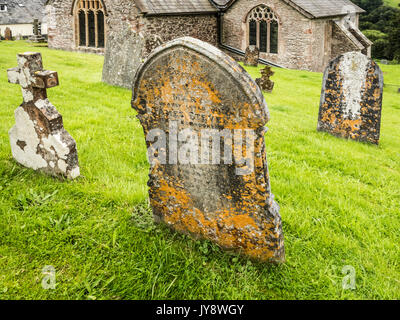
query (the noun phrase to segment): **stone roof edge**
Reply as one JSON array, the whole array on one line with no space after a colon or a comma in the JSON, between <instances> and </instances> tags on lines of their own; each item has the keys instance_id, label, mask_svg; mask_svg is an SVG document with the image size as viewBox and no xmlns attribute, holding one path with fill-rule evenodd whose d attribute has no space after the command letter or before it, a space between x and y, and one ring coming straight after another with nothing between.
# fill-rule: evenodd
<instances>
[{"instance_id":1,"label":"stone roof edge","mask_svg":"<svg viewBox=\"0 0 400 320\"><path fill-rule=\"evenodd\" d=\"M347 15L345 13L337 15L329 15L321 16L317 17L313 15L294 3L293 1L289 0L281 0L298 11L305 16L310 19L316 19L327 18L332 17L343 16ZM231 0L222 6L216 4L216 5L220 10L224 11L228 10L233 4L240 0ZM354 6L360 10L357 10L358 13L365 13L366 11L355 4L353 3ZM214 0L209 0L214 3L215 3Z\"/></svg>"},{"instance_id":2,"label":"stone roof edge","mask_svg":"<svg viewBox=\"0 0 400 320\"><path fill-rule=\"evenodd\" d=\"M344 27L341 23L337 21L333 21L336 26L336 28L337 26L353 44L357 46L359 50L363 50L364 48L364 47L357 38L353 35L351 33L348 29Z\"/></svg>"}]
</instances>

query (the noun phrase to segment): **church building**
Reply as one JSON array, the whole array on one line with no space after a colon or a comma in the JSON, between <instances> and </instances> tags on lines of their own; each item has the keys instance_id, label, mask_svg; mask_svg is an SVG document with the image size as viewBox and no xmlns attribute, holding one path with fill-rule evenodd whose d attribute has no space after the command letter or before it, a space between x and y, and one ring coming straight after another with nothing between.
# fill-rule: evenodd
<instances>
[{"instance_id":1,"label":"church building","mask_svg":"<svg viewBox=\"0 0 400 320\"><path fill-rule=\"evenodd\" d=\"M47 0L46 7L48 18L48 39L50 48L98 53L105 53L107 62L107 50L119 52L115 48L123 47L125 41L131 41L130 58L138 63L160 44L181 36L191 36L217 46L238 60L242 59L243 53L249 45L256 45L260 51L260 58L283 67L321 72L331 59L345 52L358 51L370 56L371 43L358 28L359 15L365 12L349 0L161 0Z\"/></svg>"}]
</instances>

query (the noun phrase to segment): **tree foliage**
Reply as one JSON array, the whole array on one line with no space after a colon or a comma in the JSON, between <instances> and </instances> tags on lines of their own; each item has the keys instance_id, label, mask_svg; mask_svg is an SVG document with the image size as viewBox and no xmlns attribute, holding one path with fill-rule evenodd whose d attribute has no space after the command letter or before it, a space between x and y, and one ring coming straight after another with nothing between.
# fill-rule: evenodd
<instances>
[{"instance_id":1,"label":"tree foliage","mask_svg":"<svg viewBox=\"0 0 400 320\"><path fill-rule=\"evenodd\" d=\"M385 5L382 0L351 0L367 12L361 15L360 16L360 28L369 39L374 42L372 49L372 57L379 59L400 60L400 8Z\"/></svg>"}]
</instances>

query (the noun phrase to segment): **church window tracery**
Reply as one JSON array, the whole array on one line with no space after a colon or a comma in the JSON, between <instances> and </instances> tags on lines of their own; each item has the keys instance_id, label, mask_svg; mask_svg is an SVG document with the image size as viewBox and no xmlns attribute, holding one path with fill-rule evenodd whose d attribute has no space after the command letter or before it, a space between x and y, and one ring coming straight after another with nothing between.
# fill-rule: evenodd
<instances>
[{"instance_id":1,"label":"church window tracery","mask_svg":"<svg viewBox=\"0 0 400 320\"><path fill-rule=\"evenodd\" d=\"M104 3L100 0L77 0L74 4L73 12L75 19L75 34L77 46L97 48L104 48L105 44L105 17L106 13Z\"/></svg>"},{"instance_id":2,"label":"church window tracery","mask_svg":"<svg viewBox=\"0 0 400 320\"><path fill-rule=\"evenodd\" d=\"M260 52L269 53L278 53L278 47L279 19L272 10L268 7L264 5L260 5L250 11L247 19L248 23L248 39L249 45L256 45L260 50Z\"/></svg>"}]
</instances>

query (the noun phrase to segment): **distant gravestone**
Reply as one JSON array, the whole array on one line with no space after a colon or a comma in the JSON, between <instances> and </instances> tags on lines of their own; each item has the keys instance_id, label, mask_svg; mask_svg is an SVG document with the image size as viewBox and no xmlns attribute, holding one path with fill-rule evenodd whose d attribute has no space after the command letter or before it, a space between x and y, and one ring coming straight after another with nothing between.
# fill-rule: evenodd
<instances>
[{"instance_id":1,"label":"distant gravestone","mask_svg":"<svg viewBox=\"0 0 400 320\"><path fill-rule=\"evenodd\" d=\"M39 170L52 175L73 179L79 176L79 170L77 150L75 141L64 128L62 117L47 98L47 88L51 88L58 85L58 77L57 72L51 71L43 71L42 59L40 53L29 53L18 54L18 67L8 70L8 78L10 83L21 85L24 100L23 104L16 109L15 114L16 124L9 132L11 147L13 156L16 161L24 166L35 170Z\"/></svg>"},{"instance_id":2,"label":"distant gravestone","mask_svg":"<svg viewBox=\"0 0 400 320\"><path fill-rule=\"evenodd\" d=\"M132 106L136 109L146 137L150 166L149 194L155 219L163 222L178 231L214 241L224 248L236 250L248 256L263 261L284 262L284 249L282 227L278 207L271 192L265 149L264 136L267 130L264 126L269 120L267 105L258 87L248 74L231 58L216 48L202 41L187 36L167 43L155 50L139 70L134 81Z\"/></svg>"},{"instance_id":3,"label":"distant gravestone","mask_svg":"<svg viewBox=\"0 0 400 320\"><path fill-rule=\"evenodd\" d=\"M261 78L256 79L256 83L257 83L262 91L268 92L272 92L275 84L270 78L272 76L276 73L274 72L273 72L270 66L266 66L265 68L261 70Z\"/></svg>"},{"instance_id":4,"label":"distant gravestone","mask_svg":"<svg viewBox=\"0 0 400 320\"><path fill-rule=\"evenodd\" d=\"M257 46L253 45L251 45L247 47L245 54L244 61L244 65L247 66L258 66L258 63L260 52Z\"/></svg>"},{"instance_id":5,"label":"distant gravestone","mask_svg":"<svg viewBox=\"0 0 400 320\"><path fill-rule=\"evenodd\" d=\"M336 136L375 144L379 144L382 105L383 85L383 73L377 64L372 60L366 56L358 52L350 52L342 55L331 61L325 72L321 97L318 126L318 130L328 132Z\"/></svg>"},{"instance_id":6,"label":"distant gravestone","mask_svg":"<svg viewBox=\"0 0 400 320\"><path fill-rule=\"evenodd\" d=\"M46 41L44 37L41 35L40 28L39 20L38 19L34 19L33 26L33 34L30 38L29 36L29 41L35 43L42 43Z\"/></svg>"},{"instance_id":7,"label":"distant gravestone","mask_svg":"<svg viewBox=\"0 0 400 320\"><path fill-rule=\"evenodd\" d=\"M388 65L389 64L388 60L384 59L382 61L381 59L381 64Z\"/></svg>"},{"instance_id":8,"label":"distant gravestone","mask_svg":"<svg viewBox=\"0 0 400 320\"><path fill-rule=\"evenodd\" d=\"M7 41L13 40L12 36L12 32L10 28L8 26L5 30L4 36L5 40L9 40Z\"/></svg>"},{"instance_id":9,"label":"distant gravestone","mask_svg":"<svg viewBox=\"0 0 400 320\"><path fill-rule=\"evenodd\" d=\"M145 42L141 34L133 30L129 24L126 24L117 30L110 32L107 39L104 62L102 78L103 81L111 85L118 86L131 89L135 73L142 62L143 51L145 50Z\"/></svg>"}]
</instances>

